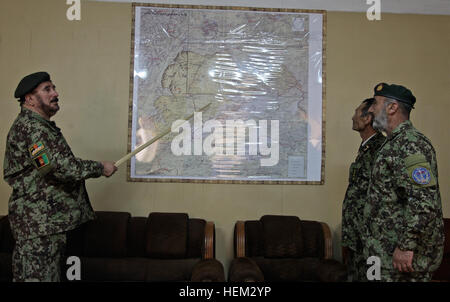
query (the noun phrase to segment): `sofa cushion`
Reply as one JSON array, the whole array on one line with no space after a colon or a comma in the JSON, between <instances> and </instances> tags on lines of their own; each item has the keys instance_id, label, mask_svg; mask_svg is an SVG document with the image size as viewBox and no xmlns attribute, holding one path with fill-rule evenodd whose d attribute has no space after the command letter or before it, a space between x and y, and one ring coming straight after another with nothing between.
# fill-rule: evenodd
<instances>
[{"instance_id":1,"label":"sofa cushion","mask_svg":"<svg viewBox=\"0 0 450 302\"><path fill-rule=\"evenodd\" d=\"M83 255L89 257L125 257L127 253L127 231L128 221L130 218L130 213L120 212L103 212L99 211L95 213L97 217L95 220L87 222L85 226L83 248L84 252Z\"/></svg>"},{"instance_id":2,"label":"sofa cushion","mask_svg":"<svg viewBox=\"0 0 450 302\"><path fill-rule=\"evenodd\" d=\"M138 258L96 258L90 257L88 258L81 258L81 281L86 281L90 282L95 281L154 281L162 282L169 281L190 281L192 271L195 265L200 259L170 259L162 261L158 259Z\"/></svg>"},{"instance_id":3,"label":"sofa cushion","mask_svg":"<svg viewBox=\"0 0 450 302\"><path fill-rule=\"evenodd\" d=\"M298 281L331 282L342 282L347 280L346 266L333 259L326 259L328 260L308 257L297 259L292 258L278 259L271 259L259 257L253 258L252 259L259 267L263 273L265 281L289 281L293 282Z\"/></svg>"},{"instance_id":4,"label":"sofa cushion","mask_svg":"<svg viewBox=\"0 0 450 302\"><path fill-rule=\"evenodd\" d=\"M202 258L202 253L204 246L204 238L206 221L202 219L189 219L188 247L186 258Z\"/></svg>"},{"instance_id":5,"label":"sofa cushion","mask_svg":"<svg viewBox=\"0 0 450 302\"><path fill-rule=\"evenodd\" d=\"M252 258L261 270L264 276L265 281L280 281L284 282L289 281L319 281L318 277L316 273L319 267L320 260L317 258L304 258L296 259L292 258L278 259L272 259L258 257Z\"/></svg>"},{"instance_id":6,"label":"sofa cushion","mask_svg":"<svg viewBox=\"0 0 450 302\"><path fill-rule=\"evenodd\" d=\"M129 221L127 239L128 237L128 248L127 255L130 257L145 257L146 239L146 231L147 217L132 217Z\"/></svg>"},{"instance_id":7,"label":"sofa cushion","mask_svg":"<svg viewBox=\"0 0 450 302\"><path fill-rule=\"evenodd\" d=\"M151 258L168 259L185 258L187 249L188 223L189 215L182 213L156 213L150 213L147 222L147 228L146 235L147 239L146 250L146 256Z\"/></svg>"},{"instance_id":8,"label":"sofa cushion","mask_svg":"<svg viewBox=\"0 0 450 302\"><path fill-rule=\"evenodd\" d=\"M146 272L146 263L148 260L144 258L114 258L92 257L83 257L80 259L81 265L81 281L86 281L90 282L95 281L141 281L145 280Z\"/></svg>"},{"instance_id":9,"label":"sofa cushion","mask_svg":"<svg viewBox=\"0 0 450 302\"><path fill-rule=\"evenodd\" d=\"M147 226L146 235L147 239L146 250L146 256L151 258L168 259L185 258L187 251L188 221L188 215L183 213L156 213L150 213L147 222Z\"/></svg>"},{"instance_id":10,"label":"sofa cushion","mask_svg":"<svg viewBox=\"0 0 450 302\"><path fill-rule=\"evenodd\" d=\"M324 235L321 223L316 221L308 221L302 220L301 223L303 242L303 257L313 257L324 258L324 252L325 248Z\"/></svg>"},{"instance_id":11,"label":"sofa cushion","mask_svg":"<svg viewBox=\"0 0 450 302\"><path fill-rule=\"evenodd\" d=\"M146 270L147 274L145 280L145 281L150 282L163 281L161 282L178 281L189 281L191 278L193 270L195 266L201 259L190 258L192 259L169 259L162 261L155 259L149 259L146 264Z\"/></svg>"},{"instance_id":12,"label":"sofa cushion","mask_svg":"<svg viewBox=\"0 0 450 302\"><path fill-rule=\"evenodd\" d=\"M295 216L266 215L260 218L263 226L264 240L264 256L268 258L296 258L302 256L303 248L303 242L301 224L300 219Z\"/></svg>"},{"instance_id":13,"label":"sofa cushion","mask_svg":"<svg viewBox=\"0 0 450 302\"><path fill-rule=\"evenodd\" d=\"M245 254L249 257L258 257L264 255L264 245L263 228L262 224L260 220L254 221L245 221Z\"/></svg>"}]
</instances>

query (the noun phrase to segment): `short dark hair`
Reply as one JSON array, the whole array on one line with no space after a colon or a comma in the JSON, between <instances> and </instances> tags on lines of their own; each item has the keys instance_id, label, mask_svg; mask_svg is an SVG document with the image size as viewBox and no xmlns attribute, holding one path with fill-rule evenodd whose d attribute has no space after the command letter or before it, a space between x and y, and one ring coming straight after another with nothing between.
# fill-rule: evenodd
<instances>
[{"instance_id":1,"label":"short dark hair","mask_svg":"<svg viewBox=\"0 0 450 302\"><path fill-rule=\"evenodd\" d=\"M364 106L361 109L362 115L361 115L362 117L366 116L371 113L368 112L369 109L372 105L374 101L374 98L368 98L363 101ZM373 115L372 116L373 118Z\"/></svg>"}]
</instances>

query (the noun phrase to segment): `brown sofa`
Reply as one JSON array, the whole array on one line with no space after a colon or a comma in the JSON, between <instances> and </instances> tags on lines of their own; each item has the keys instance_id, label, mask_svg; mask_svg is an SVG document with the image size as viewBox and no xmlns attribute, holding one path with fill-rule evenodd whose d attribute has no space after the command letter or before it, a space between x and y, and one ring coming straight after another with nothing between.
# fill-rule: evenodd
<instances>
[{"instance_id":1,"label":"brown sofa","mask_svg":"<svg viewBox=\"0 0 450 302\"><path fill-rule=\"evenodd\" d=\"M215 225L202 219L189 218L187 214L179 213L152 213L147 217L132 217L128 212L100 212L96 212L97 218L68 233L67 237L66 258L70 256L78 256L81 263L81 281L215 281L219 282L225 280L223 265L215 258ZM11 264L11 257L14 243L7 216L0 218L0 281L12 281ZM71 264L67 265L65 260L62 264L62 276L67 281L65 273Z\"/></svg>"},{"instance_id":2,"label":"brown sofa","mask_svg":"<svg viewBox=\"0 0 450 302\"><path fill-rule=\"evenodd\" d=\"M332 258L332 246L331 233L327 224L322 222L301 220L295 216L265 215L260 220L238 221L235 225L234 239L235 257L230 266L228 280L234 282L267 281L317 281L330 282L347 280L347 273L346 268L343 264Z\"/></svg>"}]
</instances>

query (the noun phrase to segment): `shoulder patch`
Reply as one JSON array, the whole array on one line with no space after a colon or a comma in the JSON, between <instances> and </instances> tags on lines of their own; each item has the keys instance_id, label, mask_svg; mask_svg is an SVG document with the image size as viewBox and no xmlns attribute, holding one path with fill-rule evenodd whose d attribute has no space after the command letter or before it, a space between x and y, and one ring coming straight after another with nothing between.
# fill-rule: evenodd
<instances>
[{"instance_id":1,"label":"shoulder patch","mask_svg":"<svg viewBox=\"0 0 450 302\"><path fill-rule=\"evenodd\" d=\"M33 157L41 151L45 149L45 147L42 142L38 142L29 147L29 151L32 158Z\"/></svg>"},{"instance_id":2,"label":"shoulder patch","mask_svg":"<svg viewBox=\"0 0 450 302\"><path fill-rule=\"evenodd\" d=\"M415 154L408 156L405 160L405 164L409 179L413 184L417 186L424 187L435 186L437 183L436 179L431 169L430 163L428 162L423 154L417 153L419 154Z\"/></svg>"},{"instance_id":3,"label":"shoulder patch","mask_svg":"<svg viewBox=\"0 0 450 302\"><path fill-rule=\"evenodd\" d=\"M426 185L430 183L431 179L431 174L429 170L428 172L428 169L424 167L416 167L412 172L412 178L417 184L422 185Z\"/></svg>"},{"instance_id":4,"label":"shoulder patch","mask_svg":"<svg viewBox=\"0 0 450 302\"><path fill-rule=\"evenodd\" d=\"M34 159L34 161L38 169L42 168L48 165L50 162L46 153L44 153Z\"/></svg>"}]
</instances>

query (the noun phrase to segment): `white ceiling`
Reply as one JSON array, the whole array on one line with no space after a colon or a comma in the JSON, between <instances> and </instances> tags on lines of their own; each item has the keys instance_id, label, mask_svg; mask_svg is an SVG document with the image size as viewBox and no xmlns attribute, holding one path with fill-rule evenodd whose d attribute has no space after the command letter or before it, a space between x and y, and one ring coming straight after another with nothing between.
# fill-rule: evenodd
<instances>
[{"instance_id":1,"label":"white ceiling","mask_svg":"<svg viewBox=\"0 0 450 302\"><path fill-rule=\"evenodd\" d=\"M333 11L366 12L369 7L371 7L374 0L275 0L209 0L139 0L135 1L129 0L90 0L92 1L115 2L124 2L129 3L134 2L145 3L199 5L208 5L219 6L223 5L230 6L239 6L256 7L273 8L314 9ZM427 14L450 15L450 0L379 0L381 3L381 14L386 13L419 14Z\"/></svg>"}]
</instances>

